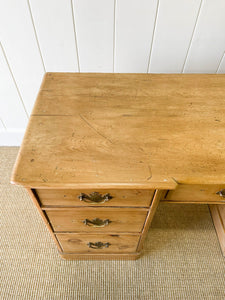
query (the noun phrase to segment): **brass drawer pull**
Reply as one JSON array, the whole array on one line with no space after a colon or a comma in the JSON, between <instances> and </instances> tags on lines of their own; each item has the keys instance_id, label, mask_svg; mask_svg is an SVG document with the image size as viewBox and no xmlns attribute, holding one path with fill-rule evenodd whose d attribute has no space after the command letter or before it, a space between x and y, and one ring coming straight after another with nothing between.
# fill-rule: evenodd
<instances>
[{"instance_id":1,"label":"brass drawer pull","mask_svg":"<svg viewBox=\"0 0 225 300\"><path fill-rule=\"evenodd\" d=\"M111 198L112 200L112 196L108 193L104 195L101 195L101 194L97 192L94 192L88 195L84 193L82 193L77 197L81 200L79 201L83 201L87 203L91 203L95 204L102 203L109 201Z\"/></svg>"},{"instance_id":2,"label":"brass drawer pull","mask_svg":"<svg viewBox=\"0 0 225 300\"><path fill-rule=\"evenodd\" d=\"M95 227L104 227L108 225L110 225L108 224L112 222L108 219L104 220L98 219L100 218L96 218L92 220L86 219L84 220L83 223L88 226Z\"/></svg>"},{"instance_id":3,"label":"brass drawer pull","mask_svg":"<svg viewBox=\"0 0 225 300\"><path fill-rule=\"evenodd\" d=\"M216 194L224 198L225 198L225 189L221 189L223 190L218 191Z\"/></svg>"},{"instance_id":4,"label":"brass drawer pull","mask_svg":"<svg viewBox=\"0 0 225 300\"><path fill-rule=\"evenodd\" d=\"M90 242L87 244L89 248L97 249L108 248L111 244L107 242L107 243L98 242L94 243Z\"/></svg>"}]
</instances>

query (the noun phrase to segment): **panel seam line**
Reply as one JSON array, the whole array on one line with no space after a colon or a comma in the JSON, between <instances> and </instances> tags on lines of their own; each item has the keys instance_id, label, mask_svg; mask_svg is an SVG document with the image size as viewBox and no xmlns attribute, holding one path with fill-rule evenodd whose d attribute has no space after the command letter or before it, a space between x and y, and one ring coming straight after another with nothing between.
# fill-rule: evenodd
<instances>
[{"instance_id":1,"label":"panel seam line","mask_svg":"<svg viewBox=\"0 0 225 300\"><path fill-rule=\"evenodd\" d=\"M148 61L147 72L145 73L149 73L150 65L152 54L153 45L154 41L156 26L158 16L159 8L159 0L158 0L157 5L155 17L154 24L153 32L152 34L151 43L149 57Z\"/></svg>"},{"instance_id":2,"label":"panel seam line","mask_svg":"<svg viewBox=\"0 0 225 300\"><path fill-rule=\"evenodd\" d=\"M215 73L217 74L220 67L222 63L223 59L225 56L225 52L224 52L220 61L219 62L218 68L217 69Z\"/></svg>"},{"instance_id":3,"label":"panel seam line","mask_svg":"<svg viewBox=\"0 0 225 300\"><path fill-rule=\"evenodd\" d=\"M184 61L181 71L181 73L184 73L184 71L187 61L191 47L193 40L195 32L199 18L200 13L201 11L203 0L201 0L198 11L194 27L192 33L188 47L186 55Z\"/></svg>"},{"instance_id":4,"label":"panel seam line","mask_svg":"<svg viewBox=\"0 0 225 300\"><path fill-rule=\"evenodd\" d=\"M115 46L116 42L116 8L117 0L114 0L114 17L113 32L113 74L115 71L115 50L116 44Z\"/></svg>"},{"instance_id":5,"label":"panel seam line","mask_svg":"<svg viewBox=\"0 0 225 300\"><path fill-rule=\"evenodd\" d=\"M2 44L1 42L0 45L0 46L2 50L4 58L5 58L7 65L13 80L15 86L19 97L23 107L26 115L29 120L29 115L26 109L24 102L22 98L22 96L19 89L14 76L8 60Z\"/></svg>"},{"instance_id":6,"label":"panel seam line","mask_svg":"<svg viewBox=\"0 0 225 300\"><path fill-rule=\"evenodd\" d=\"M78 47L77 38L76 29L75 22L74 11L73 0L71 0L71 9L72 13L73 29L74 33L75 45L76 51L77 61L78 71L80 74L80 65L79 58Z\"/></svg>"},{"instance_id":7,"label":"panel seam line","mask_svg":"<svg viewBox=\"0 0 225 300\"><path fill-rule=\"evenodd\" d=\"M7 129L2 119L0 117L0 120L5 130L7 130Z\"/></svg>"},{"instance_id":8,"label":"panel seam line","mask_svg":"<svg viewBox=\"0 0 225 300\"><path fill-rule=\"evenodd\" d=\"M44 62L44 61L41 50L37 34L35 26L33 17L30 4L29 0L27 0L28 7L30 15L33 28L35 37L37 44L39 52L43 67L44 71L45 72L46 72L46 68Z\"/></svg>"}]
</instances>

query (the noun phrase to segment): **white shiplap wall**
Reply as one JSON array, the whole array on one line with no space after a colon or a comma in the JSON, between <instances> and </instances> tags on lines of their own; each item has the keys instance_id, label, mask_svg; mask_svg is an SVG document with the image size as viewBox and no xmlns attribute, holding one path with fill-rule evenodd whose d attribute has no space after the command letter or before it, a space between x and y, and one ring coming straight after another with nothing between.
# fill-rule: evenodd
<instances>
[{"instance_id":1,"label":"white shiplap wall","mask_svg":"<svg viewBox=\"0 0 225 300\"><path fill-rule=\"evenodd\" d=\"M200 0L160 0L155 28L155 32L152 47L149 68L149 73L181 73L183 69L183 65L189 48L189 46L200 8L201 4Z\"/></svg>"},{"instance_id":2,"label":"white shiplap wall","mask_svg":"<svg viewBox=\"0 0 225 300\"><path fill-rule=\"evenodd\" d=\"M0 0L0 141L0 145L19 145L21 140L38 91L44 72L97 72L176 73L225 73L225 0L19 0Z\"/></svg>"}]
</instances>

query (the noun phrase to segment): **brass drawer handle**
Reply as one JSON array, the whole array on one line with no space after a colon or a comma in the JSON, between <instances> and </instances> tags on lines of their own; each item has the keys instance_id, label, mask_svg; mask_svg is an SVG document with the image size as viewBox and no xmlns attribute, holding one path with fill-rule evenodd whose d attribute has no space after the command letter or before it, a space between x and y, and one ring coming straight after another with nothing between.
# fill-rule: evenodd
<instances>
[{"instance_id":1,"label":"brass drawer handle","mask_svg":"<svg viewBox=\"0 0 225 300\"><path fill-rule=\"evenodd\" d=\"M111 244L107 242L107 243L98 242L94 243L90 242L87 244L89 248L97 249L108 248Z\"/></svg>"},{"instance_id":2,"label":"brass drawer handle","mask_svg":"<svg viewBox=\"0 0 225 300\"><path fill-rule=\"evenodd\" d=\"M218 191L216 194L224 198L225 198L225 189L221 189L223 190Z\"/></svg>"},{"instance_id":3,"label":"brass drawer handle","mask_svg":"<svg viewBox=\"0 0 225 300\"><path fill-rule=\"evenodd\" d=\"M108 193L104 195L101 195L101 194L97 192L94 192L88 195L84 193L82 193L77 197L81 200L79 201L85 201L83 202L94 204L103 203L108 201L113 198L112 197L109 193Z\"/></svg>"},{"instance_id":4,"label":"brass drawer handle","mask_svg":"<svg viewBox=\"0 0 225 300\"><path fill-rule=\"evenodd\" d=\"M92 220L86 219L84 220L83 223L88 226L95 227L104 227L108 225L110 225L108 224L112 222L108 219L104 220L98 219L100 218L96 218Z\"/></svg>"}]
</instances>

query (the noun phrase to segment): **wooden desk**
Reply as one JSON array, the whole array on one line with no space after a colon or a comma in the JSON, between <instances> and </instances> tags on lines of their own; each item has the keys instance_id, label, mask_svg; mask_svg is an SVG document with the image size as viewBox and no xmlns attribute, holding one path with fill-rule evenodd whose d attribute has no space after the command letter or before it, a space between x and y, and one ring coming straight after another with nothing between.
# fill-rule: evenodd
<instances>
[{"instance_id":1,"label":"wooden desk","mask_svg":"<svg viewBox=\"0 0 225 300\"><path fill-rule=\"evenodd\" d=\"M51 233L62 256L68 259L98 258L103 259L115 258L134 259L139 257L149 227L160 200L172 203L208 203L212 205L215 224L218 230L222 248L224 241L224 219L225 187L225 75L186 75L113 74L46 73L14 168L11 182L26 187Z\"/></svg>"}]
</instances>

